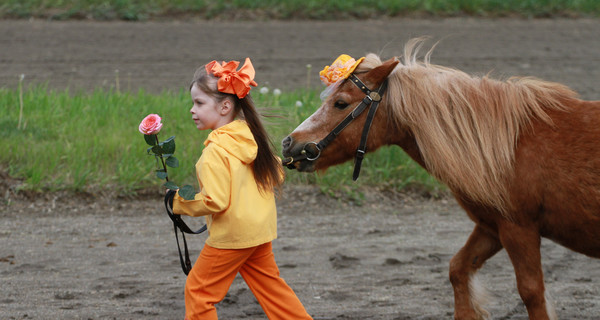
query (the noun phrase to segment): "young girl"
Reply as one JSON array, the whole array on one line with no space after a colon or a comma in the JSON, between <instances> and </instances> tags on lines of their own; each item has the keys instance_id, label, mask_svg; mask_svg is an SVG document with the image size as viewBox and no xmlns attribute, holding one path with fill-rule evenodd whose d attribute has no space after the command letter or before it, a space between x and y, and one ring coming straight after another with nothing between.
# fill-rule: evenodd
<instances>
[{"instance_id":1,"label":"young girl","mask_svg":"<svg viewBox=\"0 0 600 320\"><path fill-rule=\"evenodd\" d=\"M223 300L238 271L242 276L260 304L269 319L312 319L293 291L280 276L272 250L271 241L277 237L277 222L274 192L283 182L283 173L279 158L274 155L269 139L256 111L249 93L250 87L258 85L253 80L255 71L248 57L240 70L236 71L240 62L234 61L220 63L213 61L196 71L190 89L193 105L191 109L192 119L199 130L213 130L204 142L205 148L196 165L196 171L201 192L195 195L195 200L185 200L176 194L173 200L173 211L177 214L206 217L209 233L206 243L188 276L185 289L186 320L217 319L215 304Z\"/></svg>"}]
</instances>

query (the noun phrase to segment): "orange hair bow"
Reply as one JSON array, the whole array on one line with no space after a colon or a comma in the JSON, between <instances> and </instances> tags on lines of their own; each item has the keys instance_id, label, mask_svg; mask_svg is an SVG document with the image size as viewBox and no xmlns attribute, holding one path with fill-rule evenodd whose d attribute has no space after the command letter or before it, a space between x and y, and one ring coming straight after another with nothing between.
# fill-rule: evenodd
<instances>
[{"instance_id":1,"label":"orange hair bow","mask_svg":"<svg viewBox=\"0 0 600 320\"><path fill-rule=\"evenodd\" d=\"M220 92L237 95L237 97L241 99L245 97L250 91L250 86L257 86L257 83L253 80L255 75L255 71L249 58L246 58L243 66L237 72L236 70L239 65L239 61L230 61L226 63L224 61L220 63L214 60L206 65L205 68L208 74L212 74L218 78L217 87Z\"/></svg>"}]
</instances>

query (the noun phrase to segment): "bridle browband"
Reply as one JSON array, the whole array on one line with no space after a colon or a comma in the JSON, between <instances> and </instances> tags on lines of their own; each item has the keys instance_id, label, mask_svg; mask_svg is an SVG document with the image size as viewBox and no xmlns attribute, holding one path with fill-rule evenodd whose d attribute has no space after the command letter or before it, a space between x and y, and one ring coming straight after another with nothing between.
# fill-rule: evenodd
<instances>
[{"instance_id":1,"label":"bridle browband","mask_svg":"<svg viewBox=\"0 0 600 320\"><path fill-rule=\"evenodd\" d=\"M288 157L281 162L290 169L294 168L293 163L302 160L314 161L319 158L323 149L330 143L355 119L367 108L370 106L363 129L360 142L355 155L355 163L353 175L353 181L357 180L360 172L362 161L366 152L367 137L376 111L386 89L388 80L386 79L375 92L371 90L353 73L349 76L349 80L353 83L366 95L358 106L341 121L327 136L317 143L313 142L306 143L301 151L301 155L297 157ZM316 150L316 155L311 156L306 148L313 145Z\"/></svg>"}]
</instances>

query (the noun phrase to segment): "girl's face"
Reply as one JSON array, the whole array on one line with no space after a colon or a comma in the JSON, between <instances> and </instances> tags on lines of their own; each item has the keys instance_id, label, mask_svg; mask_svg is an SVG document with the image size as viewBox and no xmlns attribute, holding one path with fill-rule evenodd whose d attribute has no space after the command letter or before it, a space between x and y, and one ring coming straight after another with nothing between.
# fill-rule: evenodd
<instances>
[{"instance_id":1,"label":"girl's face","mask_svg":"<svg viewBox=\"0 0 600 320\"><path fill-rule=\"evenodd\" d=\"M214 130L231 121L225 116L230 112L225 112L227 108L227 104L229 103L228 99L225 99L221 102L217 102L213 97L208 95L204 92L196 85L194 84L190 91L193 105L190 111L193 120L198 130L205 130L209 129Z\"/></svg>"}]
</instances>

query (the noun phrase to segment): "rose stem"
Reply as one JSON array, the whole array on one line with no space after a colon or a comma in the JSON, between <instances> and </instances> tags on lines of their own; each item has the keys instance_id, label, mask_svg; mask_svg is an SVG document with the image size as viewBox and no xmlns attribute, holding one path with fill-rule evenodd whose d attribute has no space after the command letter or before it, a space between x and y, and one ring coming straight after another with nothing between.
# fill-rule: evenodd
<instances>
[{"instance_id":1,"label":"rose stem","mask_svg":"<svg viewBox=\"0 0 600 320\"><path fill-rule=\"evenodd\" d=\"M167 170L164 159L162 156L162 154L159 155L164 171L165 169L165 173L167 173L167 176L165 178L167 182L169 181L168 176ZM158 135L156 133L155 138L158 145L159 143Z\"/></svg>"}]
</instances>

